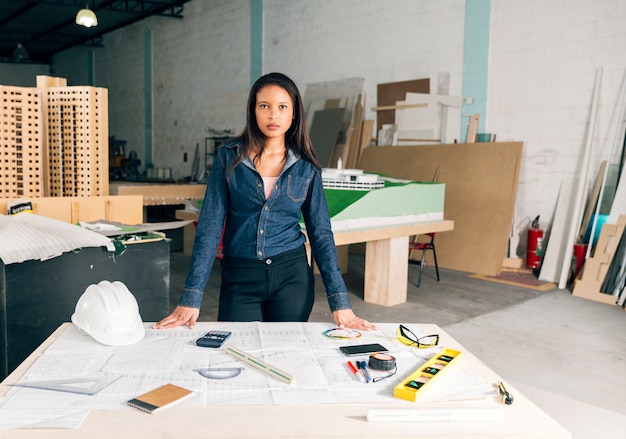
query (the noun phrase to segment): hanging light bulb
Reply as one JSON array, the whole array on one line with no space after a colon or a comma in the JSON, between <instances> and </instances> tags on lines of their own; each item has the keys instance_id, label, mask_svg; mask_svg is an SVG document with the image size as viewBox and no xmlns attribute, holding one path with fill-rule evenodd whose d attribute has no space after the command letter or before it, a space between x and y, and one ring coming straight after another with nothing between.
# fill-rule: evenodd
<instances>
[{"instance_id":1,"label":"hanging light bulb","mask_svg":"<svg viewBox=\"0 0 626 439\"><path fill-rule=\"evenodd\" d=\"M29 57L28 53L21 43L18 43L15 49L14 48L13 56L14 60L19 62L26 61L30 58Z\"/></svg>"},{"instance_id":2,"label":"hanging light bulb","mask_svg":"<svg viewBox=\"0 0 626 439\"><path fill-rule=\"evenodd\" d=\"M85 8L80 10L77 14L75 19L76 24L89 28L93 26L97 26L98 22L95 13L91 10L86 5Z\"/></svg>"}]
</instances>

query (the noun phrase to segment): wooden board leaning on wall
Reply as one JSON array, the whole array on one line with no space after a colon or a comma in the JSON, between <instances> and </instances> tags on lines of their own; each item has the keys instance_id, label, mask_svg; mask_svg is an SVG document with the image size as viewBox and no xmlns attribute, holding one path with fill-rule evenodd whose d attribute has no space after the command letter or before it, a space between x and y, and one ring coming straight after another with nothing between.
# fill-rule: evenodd
<instances>
[{"instance_id":1,"label":"wooden board leaning on wall","mask_svg":"<svg viewBox=\"0 0 626 439\"><path fill-rule=\"evenodd\" d=\"M513 218L523 142L498 142L496 143L444 144L412 146L374 146L365 148L358 167L367 172L375 172L398 178L420 181L432 181L437 174L437 181L445 184L444 217L455 221L454 231L437 235L436 244L439 267L494 276L498 274L506 254L510 230Z\"/></svg>"}]
</instances>

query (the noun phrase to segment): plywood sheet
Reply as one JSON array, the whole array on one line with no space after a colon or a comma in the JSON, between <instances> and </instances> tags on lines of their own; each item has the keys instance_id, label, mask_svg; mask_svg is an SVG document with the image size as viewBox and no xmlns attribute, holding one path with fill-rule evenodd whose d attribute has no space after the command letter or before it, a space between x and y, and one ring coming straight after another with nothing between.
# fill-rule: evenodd
<instances>
[{"instance_id":1,"label":"plywood sheet","mask_svg":"<svg viewBox=\"0 0 626 439\"><path fill-rule=\"evenodd\" d=\"M333 108L331 109L315 111L314 117L312 122L310 135L313 146L319 162L324 167L335 167L336 163L332 164L330 163L337 140L345 109L343 108Z\"/></svg>"},{"instance_id":2,"label":"plywood sheet","mask_svg":"<svg viewBox=\"0 0 626 439\"><path fill-rule=\"evenodd\" d=\"M396 82L377 84L377 106L394 106L396 102L404 100L407 92L422 93L430 93L430 78L420 79ZM393 124L395 121L395 110L382 110L377 112L377 132L381 129L383 124Z\"/></svg>"},{"instance_id":3,"label":"plywood sheet","mask_svg":"<svg viewBox=\"0 0 626 439\"><path fill-rule=\"evenodd\" d=\"M437 181L445 183L444 217L455 222L454 231L438 234L436 243L438 262L441 267L494 276L498 274L507 250L508 238L514 210L523 142L504 142L497 143L453 144L413 146L387 146L369 147L364 150L359 167L368 172L377 172L394 177L420 181L432 181L433 175L438 174Z\"/></svg>"}]
</instances>

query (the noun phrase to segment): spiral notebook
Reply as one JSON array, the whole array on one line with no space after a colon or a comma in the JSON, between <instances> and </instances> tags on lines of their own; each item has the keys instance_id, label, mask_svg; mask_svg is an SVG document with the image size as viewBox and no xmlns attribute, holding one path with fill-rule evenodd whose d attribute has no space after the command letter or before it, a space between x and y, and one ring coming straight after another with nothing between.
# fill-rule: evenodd
<instances>
[{"instance_id":1,"label":"spiral notebook","mask_svg":"<svg viewBox=\"0 0 626 439\"><path fill-rule=\"evenodd\" d=\"M155 413L178 402L194 394L194 392L190 390L168 383L128 401L127 400L128 405L139 409L149 413Z\"/></svg>"}]
</instances>

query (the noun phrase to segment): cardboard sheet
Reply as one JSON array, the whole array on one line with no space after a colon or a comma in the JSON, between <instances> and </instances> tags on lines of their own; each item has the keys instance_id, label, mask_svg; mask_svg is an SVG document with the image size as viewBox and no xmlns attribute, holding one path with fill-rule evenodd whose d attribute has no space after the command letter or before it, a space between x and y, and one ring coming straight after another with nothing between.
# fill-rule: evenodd
<instances>
[{"instance_id":1,"label":"cardboard sheet","mask_svg":"<svg viewBox=\"0 0 626 439\"><path fill-rule=\"evenodd\" d=\"M413 146L387 146L369 147L364 150L359 167L367 172L377 172L394 177L419 181L431 181L437 174L437 181L445 184L445 219L455 220L454 231L437 234L436 245L439 266L463 271L495 276L499 271L506 253L510 228L513 216L523 142L495 143L454 144Z\"/></svg>"}]
</instances>

